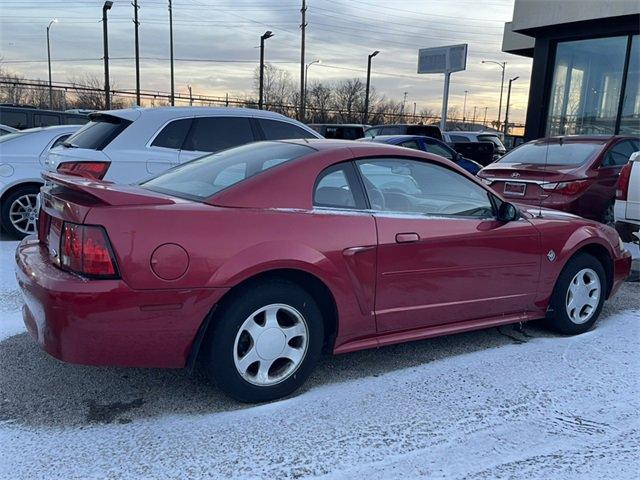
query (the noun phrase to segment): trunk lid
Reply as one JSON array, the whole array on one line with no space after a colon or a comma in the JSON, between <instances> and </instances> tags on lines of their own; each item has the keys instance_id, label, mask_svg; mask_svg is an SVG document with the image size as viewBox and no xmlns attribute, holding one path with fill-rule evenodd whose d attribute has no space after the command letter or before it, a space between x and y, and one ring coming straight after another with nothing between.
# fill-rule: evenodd
<instances>
[{"instance_id":1,"label":"trunk lid","mask_svg":"<svg viewBox=\"0 0 640 480\"><path fill-rule=\"evenodd\" d=\"M153 192L140 187L114 184L110 182L98 181L78 176L44 172L42 176L47 184L41 189L40 208L38 223L38 237L41 243L47 247L51 246L50 251L53 257L57 257L57 251L60 241L60 235L63 221L82 224L92 208L117 206L152 205L165 205L177 203L182 201L164 194Z\"/></svg>"},{"instance_id":2,"label":"trunk lid","mask_svg":"<svg viewBox=\"0 0 640 480\"><path fill-rule=\"evenodd\" d=\"M539 184L565 182L584 179L579 166L571 165L559 165L547 166L539 164L511 164L498 162L483 169L478 175L497 192L507 197L515 199L538 200L547 197L550 192L543 189Z\"/></svg>"}]
</instances>

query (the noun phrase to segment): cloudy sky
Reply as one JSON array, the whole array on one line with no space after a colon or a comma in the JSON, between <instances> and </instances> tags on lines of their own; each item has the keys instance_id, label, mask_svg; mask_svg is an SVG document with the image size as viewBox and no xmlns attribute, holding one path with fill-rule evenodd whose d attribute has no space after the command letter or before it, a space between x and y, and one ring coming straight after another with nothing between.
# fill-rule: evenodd
<instances>
[{"instance_id":1,"label":"cloudy sky","mask_svg":"<svg viewBox=\"0 0 640 480\"><path fill-rule=\"evenodd\" d=\"M482 60L507 61L507 77L520 77L513 87L510 117L515 121L524 120L531 64L529 59L501 53L503 23L512 19L513 0L307 0L307 63L318 58L323 62L309 68L309 80L334 80L366 76L367 55L376 49L382 52L373 60L372 83L380 93L400 101L407 91L407 108L430 107L439 112L441 104L443 75L416 75L417 49L462 43L469 43L467 71L452 74L450 105L462 111L464 91L468 90L467 117L472 117L474 105L481 121L487 106L489 120L497 115L501 71L497 65L481 64ZM174 20L174 49L176 61L176 90L186 93L189 83L196 94L241 96L253 93L253 73L259 58L259 36L270 29L276 34L266 42L266 60L290 71L295 79L299 78L300 44L300 0L173 0ZM101 0L0 0L0 53L5 67L27 78L47 78L46 25L54 17L59 20L51 28L52 67L53 81L65 82L87 73L102 76L102 51ZM169 42L167 0L139 0L141 84L143 90L169 91ZM135 88L133 25L133 8L129 0L115 0L109 15L109 29L112 83L122 90Z\"/></svg>"}]
</instances>

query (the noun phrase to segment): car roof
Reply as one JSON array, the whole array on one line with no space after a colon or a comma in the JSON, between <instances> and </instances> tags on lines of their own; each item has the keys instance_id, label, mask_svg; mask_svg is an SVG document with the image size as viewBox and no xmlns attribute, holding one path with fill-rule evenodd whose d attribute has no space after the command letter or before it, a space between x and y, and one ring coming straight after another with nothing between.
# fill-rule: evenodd
<instances>
[{"instance_id":1,"label":"car roof","mask_svg":"<svg viewBox=\"0 0 640 480\"><path fill-rule=\"evenodd\" d=\"M638 138L631 136L624 136L607 134L605 135L572 135L558 136L546 137L534 140L530 143L554 143L559 141L576 143L581 142L605 143L617 138Z\"/></svg>"},{"instance_id":2,"label":"car roof","mask_svg":"<svg viewBox=\"0 0 640 480\"><path fill-rule=\"evenodd\" d=\"M431 141L440 141L434 138L423 135L415 135L405 134L403 135L377 135L374 137L367 137L362 139L358 139L358 141L369 142L376 142L380 143L392 141L412 140L417 139L423 139Z\"/></svg>"},{"instance_id":3,"label":"car roof","mask_svg":"<svg viewBox=\"0 0 640 480\"><path fill-rule=\"evenodd\" d=\"M368 126L366 125L352 123L354 124L341 124L321 123L311 123L313 124L309 124L309 126L316 126L337 127L353 127L368 128Z\"/></svg>"},{"instance_id":4,"label":"car roof","mask_svg":"<svg viewBox=\"0 0 640 480\"><path fill-rule=\"evenodd\" d=\"M132 121L136 120L142 116L151 116L168 120L178 117L191 116L221 115L230 116L241 116L245 117L250 116L260 118L284 120L295 122L296 121L278 113L264 110L254 109L229 107L134 107L132 108L94 112L89 116L108 115L117 117Z\"/></svg>"},{"instance_id":5,"label":"car roof","mask_svg":"<svg viewBox=\"0 0 640 480\"><path fill-rule=\"evenodd\" d=\"M20 133L38 133L45 132L54 133L63 132L67 131L72 132L80 128L83 125L52 125L54 126L40 127L35 127L27 129L21 130L20 129Z\"/></svg>"}]
</instances>

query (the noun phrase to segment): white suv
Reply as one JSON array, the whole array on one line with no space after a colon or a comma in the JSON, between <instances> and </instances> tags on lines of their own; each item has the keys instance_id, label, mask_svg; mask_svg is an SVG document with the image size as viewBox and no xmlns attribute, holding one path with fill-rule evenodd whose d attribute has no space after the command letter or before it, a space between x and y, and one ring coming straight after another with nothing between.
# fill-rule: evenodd
<instances>
[{"instance_id":1,"label":"white suv","mask_svg":"<svg viewBox=\"0 0 640 480\"><path fill-rule=\"evenodd\" d=\"M120 183L137 183L176 165L206 154L260 140L277 140L298 138L322 138L317 132L303 124L279 114L267 111L235 108L176 107L135 108L92 113L88 123L61 145L51 150L46 160L46 168L50 170L82 172L98 178Z\"/></svg>"},{"instance_id":2,"label":"white suv","mask_svg":"<svg viewBox=\"0 0 640 480\"><path fill-rule=\"evenodd\" d=\"M640 151L631 154L629 161L623 168L620 173L616 190L616 198L614 208L614 214L616 223L616 227L622 239L627 242L640 240L640 196Z\"/></svg>"}]
</instances>

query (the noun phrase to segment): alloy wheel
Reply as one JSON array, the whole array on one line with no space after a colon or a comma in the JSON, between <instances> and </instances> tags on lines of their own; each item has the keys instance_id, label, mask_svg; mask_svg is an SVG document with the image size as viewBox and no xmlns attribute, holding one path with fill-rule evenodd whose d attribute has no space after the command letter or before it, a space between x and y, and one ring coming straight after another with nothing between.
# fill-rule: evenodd
<instances>
[{"instance_id":1,"label":"alloy wheel","mask_svg":"<svg viewBox=\"0 0 640 480\"><path fill-rule=\"evenodd\" d=\"M309 329L303 316L293 307L283 304L270 304L255 311L244 321L236 336L233 349L235 367L240 375L249 383L262 387L275 385L285 380L294 374L303 362L307 350L309 338Z\"/></svg>"},{"instance_id":2,"label":"alloy wheel","mask_svg":"<svg viewBox=\"0 0 640 480\"><path fill-rule=\"evenodd\" d=\"M27 235L36 233L36 223L38 214L37 203L37 194L24 194L14 200L10 207L9 214L9 219L13 227L22 234L27 234Z\"/></svg>"},{"instance_id":3,"label":"alloy wheel","mask_svg":"<svg viewBox=\"0 0 640 480\"><path fill-rule=\"evenodd\" d=\"M592 269L588 268L584 268L575 275L569 285L566 297L566 309L569 319L576 324L582 324L588 322L596 311L599 303L601 292L601 284L598 274Z\"/></svg>"}]
</instances>

